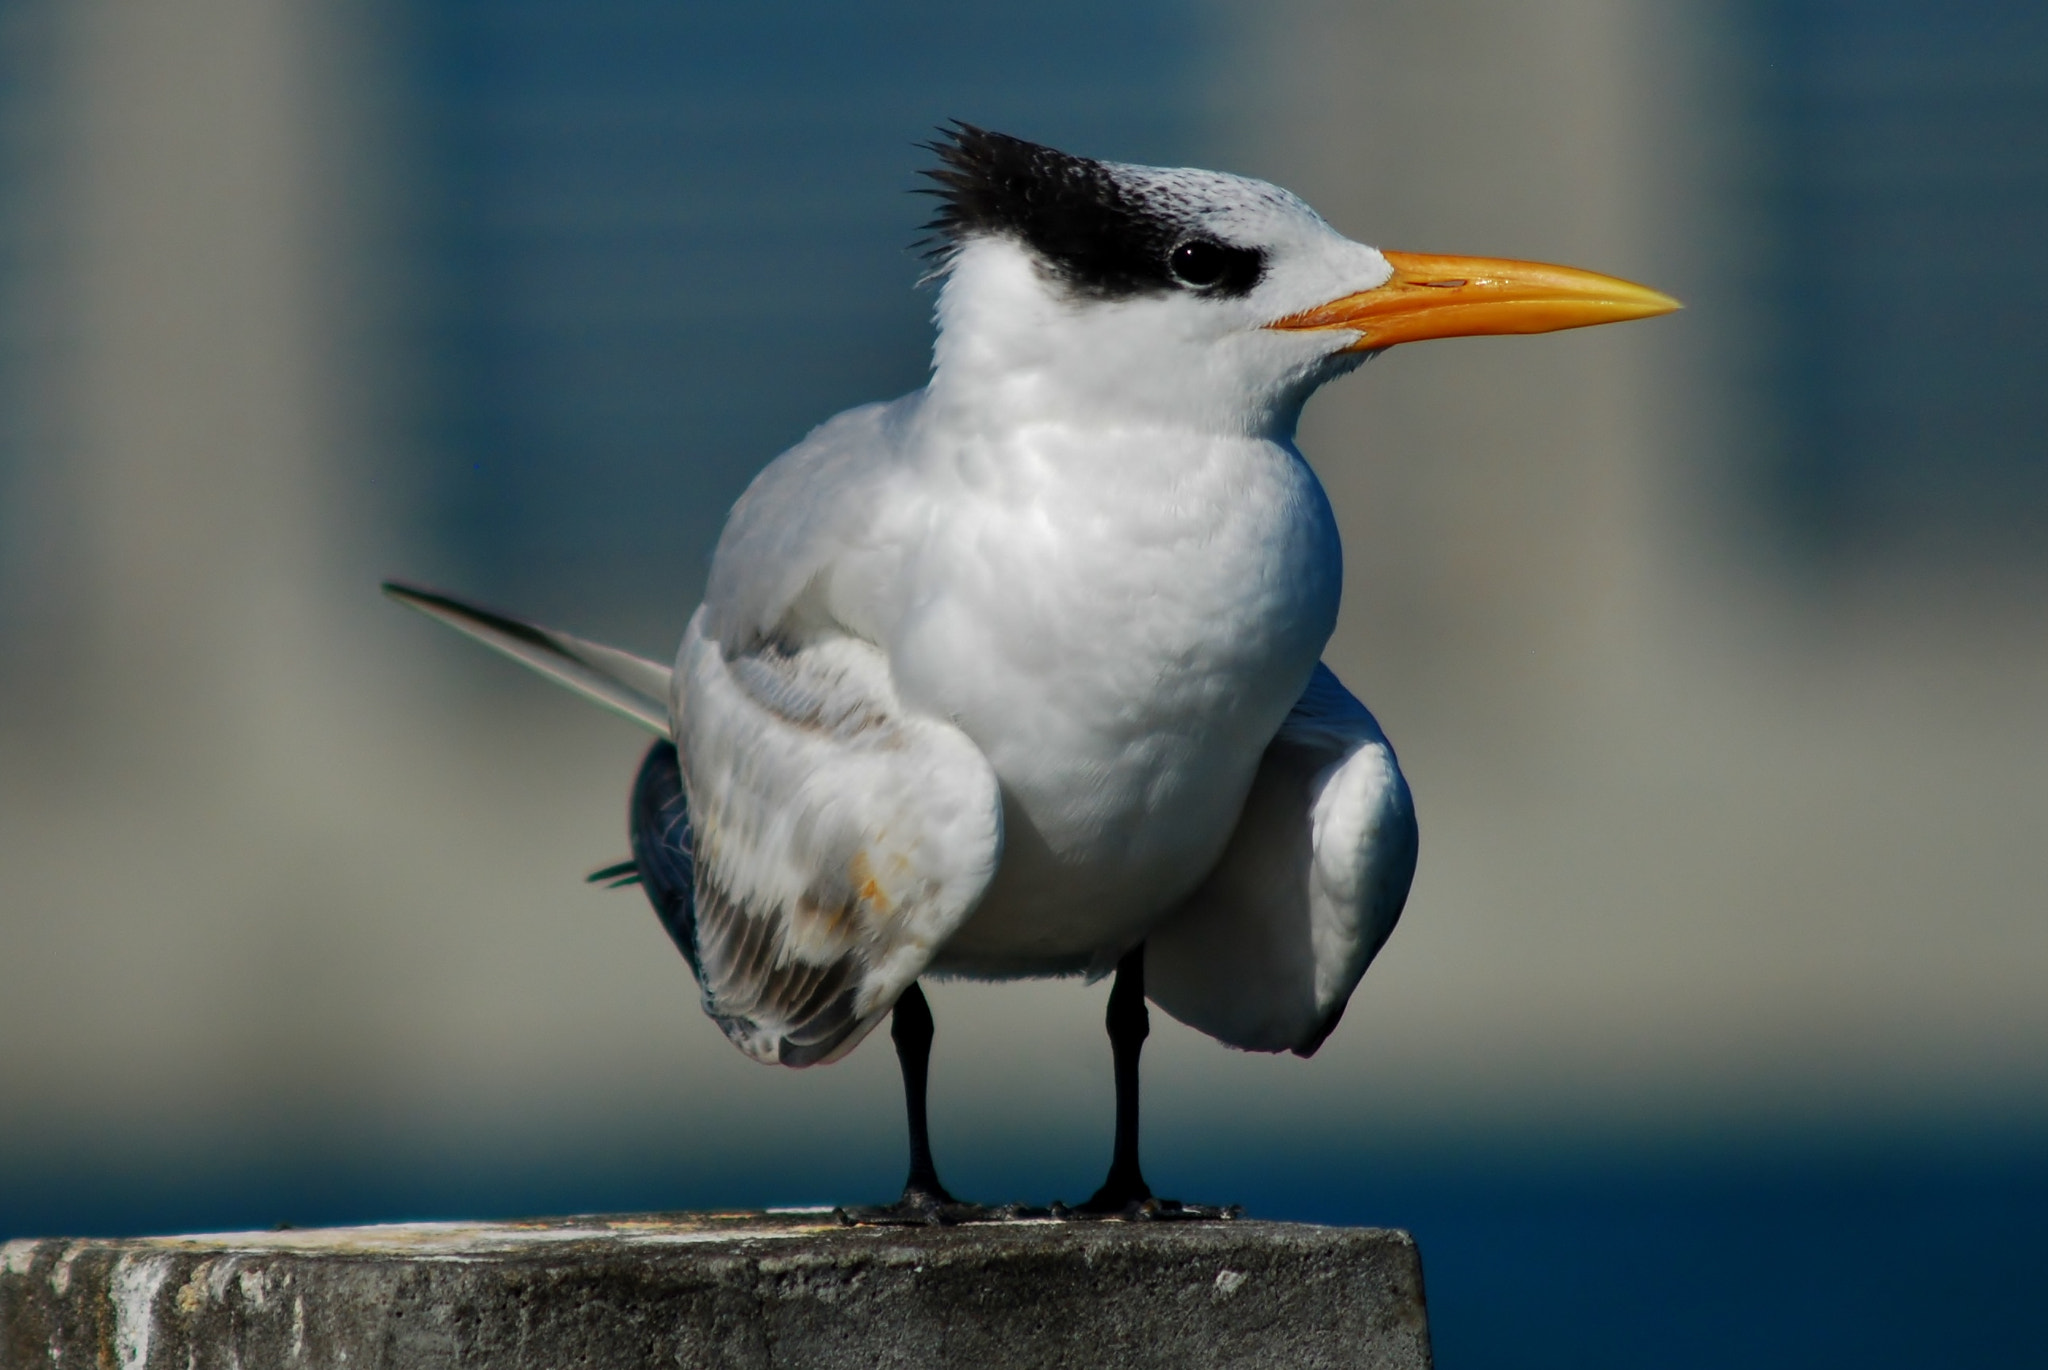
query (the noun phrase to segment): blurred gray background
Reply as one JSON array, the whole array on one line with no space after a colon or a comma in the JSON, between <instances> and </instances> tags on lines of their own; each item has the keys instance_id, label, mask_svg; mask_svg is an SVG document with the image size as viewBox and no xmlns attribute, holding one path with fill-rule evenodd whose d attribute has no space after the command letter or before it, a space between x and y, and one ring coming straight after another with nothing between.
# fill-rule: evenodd
<instances>
[{"instance_id":1,"label":"blurred gray background","mask_svg":"<svg viewBox=\"0 0 2048 1370\"><path fill-rule=\"evenodd\" d=\"M1232 1054L1158 1016L1145 1064L1154 1183L1270 1196L1268 1212L1416 1223L1435 1193L1538 1203L1499 1179L1538 1156L1594 1212L1617 1165L1698 1174L1835 1175L1841 1156L1989 1154L1986 1211L2048 1208L2048 531L2048 12L2024 3L1393 0L956 6L433 0L14 0L0 8L0 1232L885 1196L899 1180L899 1092L886 1046L809 1073L758 1069L722 1041L640 895L586 890L581 874L624 855L624 800L642 737L377 598L379 577L419 579L661 658L673 650L726 508L762 463L834 410L922 383L932 294L917 290L918 142L951 116L1117 160L1205 164L1280 181L1375 245L1567 261L1654 284L1690 306L1672 319L1545 338L1462 340L1394 351L1313 402L1301 433L1346 531L1347 599L1330 660L1386 724L1416 788L1425 845L1410 910L1331 1041L1312 1062ZM1099 985L938 986L933 1128L950 1184L989 1197L1085 1194L1107 1155L1111 1093ZM1505 1252L1467 1216L1443 1219L1453 1274ZM1697 1197L1598 1258L1621 1264L1722 1201ZM1483 1347L1443 1320L1460 1303L1432 1266L1440 1348ZM1531 1264L1507 1262L1489 1318L1528 1293Z\"/></svg>"}]
</instances>

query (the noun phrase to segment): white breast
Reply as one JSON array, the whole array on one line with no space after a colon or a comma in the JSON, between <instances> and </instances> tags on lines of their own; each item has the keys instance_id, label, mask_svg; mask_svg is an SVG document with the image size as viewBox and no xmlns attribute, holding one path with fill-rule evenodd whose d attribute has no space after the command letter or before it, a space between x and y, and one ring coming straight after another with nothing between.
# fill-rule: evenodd
<instances>
[{"instance_id":1,"label":"white breast","mask_svg":"<svg viewBox=\"0 0 2048 1370\"><path fill-rule=\"evenodd\" d=\"M875 625L905 702L954 721L984 750L1004 788L1003 862L980 908L940 954L935 968L985 976L1086 969L1122 952L1208 872L1227 842L1262 752L1303 687L1333 627L1341 574L1336 529L1319 483L1291 447L1273 441L1146 429L1076 431L1041 424L988 441L958 440L922 455L917 534L878 540L895 551L865 574L899 579L895 592L859 597L904 606L893 622Z\"/></svg>"}]
</instances>

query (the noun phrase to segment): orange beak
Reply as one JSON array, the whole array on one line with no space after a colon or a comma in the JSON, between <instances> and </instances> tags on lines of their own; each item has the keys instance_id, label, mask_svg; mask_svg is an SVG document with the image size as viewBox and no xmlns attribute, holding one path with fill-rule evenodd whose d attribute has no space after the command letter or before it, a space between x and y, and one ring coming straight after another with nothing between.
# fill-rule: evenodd
<instances>
[{"instance_id":1,"label":"orange beak","mask_svg":"<svg viewBox=\"0 0 2048 1370\"><path fill-rule=\"evenodd\" d=\"M1284 318L1265 326L1282 331L1356 331L1360 339L1341 350L1348 352L1378 349L1412 341L1463 336L1537 333L1657 316L1682 308L1677 300L1651 289L1619 279L1562 266L1511 260L1388 252L1382 253L1395 272L1388 282Z\"/></svg>"}]
</instances>

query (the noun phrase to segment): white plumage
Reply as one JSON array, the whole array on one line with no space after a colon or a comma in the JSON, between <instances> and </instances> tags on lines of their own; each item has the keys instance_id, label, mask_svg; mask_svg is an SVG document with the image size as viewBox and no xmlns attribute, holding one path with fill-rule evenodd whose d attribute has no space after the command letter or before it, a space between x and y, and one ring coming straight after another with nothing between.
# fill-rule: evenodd
<instances>
[{"instance_id":1,"label":"white plumage","mask_svg":"<svg viewBox=\"0 0 2048 1370\"><path fill-rule=\"evenodd\" d=\"M857 843L800 873L787 869L793 814L736 835L723 826L737 790L837 816L850 804L874 839L901 842L918 820L884 795L898 774L947 794L991 768L1002 789L983 878L938 926L855 899L859 918L895 933L855 1012L864 1029L919 971L999 977L1107 971L1202 883L1231 839L1261 760L1304 690L1335 620L1342 569L1335 523L1320 486L1290 439L1309 382L1356 364L1340 336L1267 332L1257 325L1389 274L1380 254L1344 241L1291 198L1228 177L1178 173L1175 182L1253 243L1288 245L1319 270L1280 272L1242 301L1180 293L1134 302L1072 303L1018 240L987 236L960 246L942 287L934 377L924 391L836 417L767 468L735 507L678 666L678 732L704 880L794 901L792 878L858 891L846 865L876 870L876 857ZM867 696L887 717L917 719L963 746L892 756L894 766L766 788L735 761L808 732L773 696L785 676L760 666L792 655L861 663ZM1312 950L1326 1001L1342 1002L1367 960L1338 928L1391 925L1392 913L1356 908L1333 920ZM1383 842L1361 812L1323 823L1324 864L1413 863L1409 833ZM1284 991L1244 973L1172 997L1205 1030L1271 1015L1216 1003L1219 993L1258 1003ZM1300 860L1279 887L1241 892L1250 900L1307 900L1312 868ZM1217 1033L1234 1045L1275 1049L1306 1044L1319 1020L1286 1042ZM1406 879L1350 885L1353 897L1405 896ZM1408 813L1398 769L1381 743L1398 812ZM941 880L937 865L905 878Z\"/></svg>"},{"instance_id":2,"label":"white plumage","mask_svg":"<svg viewBox=\"0 0 2048 1370\"><path fill-rule=\"evenodd\" d=\"M1391 256L1343 238L1288 192L1237 177L1096 163L962 126L943 144L939 332L930 382L919 392L834 417L762 471L733 510L671 677L654 664L415 591L400 596L674 739L695 867L684 918L707 1009L741 1048L761 1060L808 1065L849 1051L926 972L988 978L1108 972L1142 944L1145 991L1173 1016L1236 1048L1307 1053L1319 1046L1398 918L1416 861L1415 813L1396 757L1372 716L1318 660L1335 622L1342 568L1336 525L1320 485L1292 441L1299 409L1316 388L1388 343L1455 332L1529 331L1655 312L1641 288L1548 267L1536 293L1504 263ZM1130 1045L1131 1173L1135 1177L1135 1044ZM922 1133L922 1064L912 1105L913 1152Z\"/></svg>"}]
</instances>

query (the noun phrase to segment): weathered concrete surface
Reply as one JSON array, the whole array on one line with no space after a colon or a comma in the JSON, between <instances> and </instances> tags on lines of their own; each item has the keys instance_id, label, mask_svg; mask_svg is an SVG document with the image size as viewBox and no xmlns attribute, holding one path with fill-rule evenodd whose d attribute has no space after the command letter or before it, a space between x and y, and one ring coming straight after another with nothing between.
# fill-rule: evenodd
<instances>
[{"instance_id":1,"label":"weathered concrete surface","mask_svg":"<svg viewBox=\"0 0 2048 1370\"><path fill-rule=\"evenodd\" d=\"M1429 1367L1430 1358L1419 1254L1407 1233L1245 1221L1205 1223L1026 1222L941 1229L843 1228L827 1213L670 1215L495 1224L430 1224L144 1239L15 1241L0 1249L0 1367L126 1370L297 1367L593 1367L610 1370L644 1367L971 1367Z\"/></svg>"}]
</instances>

